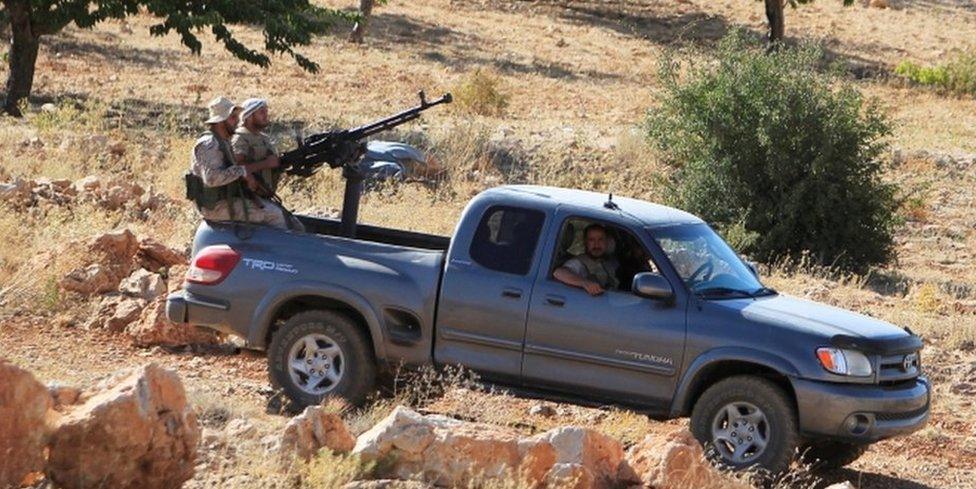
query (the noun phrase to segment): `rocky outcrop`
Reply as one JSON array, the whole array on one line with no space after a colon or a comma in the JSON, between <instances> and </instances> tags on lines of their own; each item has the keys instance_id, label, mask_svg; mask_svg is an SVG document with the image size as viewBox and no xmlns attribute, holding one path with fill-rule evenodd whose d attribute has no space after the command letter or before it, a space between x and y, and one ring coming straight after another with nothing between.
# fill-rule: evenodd
<instances>
[{"instance_id":1,"label":"rocky outcrop","mask_svg":"<svg viewBox=\"0 0 976 489\"><path fill-rule=\"evenodd\" d=\"M60 284L63 289L86 295L99 294L114 291L119 287L120 282L130 274L134 268L133 259L140 245L135 235L127 229L122 229L97 236L89 240L86 245L86 255L89 259L89 264L71 271L62 280Z\"/></svg>"},{"instance_id":2,"label":"rocky outcrop","mask_svg":"<svg viewBox=\"0 0 976 489\"><path fill-rule=\"evenodd\" d=\"M26 371L0 359L0 487L17 487L31 474L43 470L45 460L44 455L48 430L47 421L53 402L47 388Z\"/></svg>"},{"instance_id":3,"label":"rocky outcrop","mask_svg":"<svg viewBox=\"0 0 976 489\"><path fill-rule=\"evenodd\" d=\"M518 437L516 433L495 426L467 423L438 415L424 416L400 405L390 415L358 438L353 453L368 461L384 461L381 476L403 479L414 479L421 476L425 481L441 486L460 486L469 485L478 477L494 478L509 477L516 473L519 462Z\"/></svg>"},{"instance_id":4,"label":"rocky outcrop","mask_svg":"<svg viewBox=\"0 0 976 489\"><path fill-rule=\"evenodd\" d=\"M161 295L151 302L143 309L138 321L128 325L125 331L134 345L143 347L156 345L167 346L179 346L191 344L217 344L221 342L221 335L213 331L195 327L188 324L170 322L165 313L166 301L166 295Z\"/></svg>"},{"instance_id":5,"label":"rocky outcrop","mask_svg":"<svg viewBox=\"0 0 976 489\"><path fill-rule=\"evenodd\" d=\"M171 201L164 195L154 192L152 187L145 188L125 177L103 179L96 176L88 176L73 182L66 179L56 179L40 178L33 180L17 178L5 183L0 183L0 202L4 202L17 208L57 206L68 206L78 203L90 203L107 210L125 210L138 217L145 217L148 213Z\"/></svg>"},{"instance_id":6,"label":"rocky outcrop","mask_svg":"<svg viewBox=\"0 0 976 489\"><path fill-rule=\"evenodd\" d=\"M159 274L150 272L142 268L138 268L121 282L118 291L124 295L135 298L151 301L167 292L167 288L166 281Z\"/></svg>"},{"instance_id":7,"label":"rocky outcrop","mask_svg":"<svg viewBox=\"0 0 976 489\"><path fill-rule=\"evenodd\" d=\"M84 402L65 412L58 421L50 437L49 456L45 473L57 486L67 488L104 487L177 487L193 476L200 432L194 412L188 404L182 384L174 372L152 365L136 369L124 376L115 376L105 381L93 391L83 394Z\"/></svg>"},{"instance_id":8,"label":"rocky outcrop","mask_svg":"<svg viewBox=\"0 0 976 489\"><path fill-rule=\"evenodd\" d=\"M183 265L187 263L187 259L182 252L164 245L150 238L145 238L140 241L137 253L139 264L144 269L155 272L165 268L166 269L175 265Z\"/></svg>"},{"instance_id":9,"label":"rocky outcrop","mask_svg":"<svg viewBox=\"0 0 976 489\"><path fill-rule=\"evenodd\" d=\"M463 486L489 479L504 479L521 478L529 486L574 487L590 489L615 487L619 483L618 473L625 472L624 451L619 442L596 431L578 427L562 427L530 438L520 438L517 432L505 428L475 423L468 423L437 415L424 416L403 407L397 407L392 414L358 438L353 452L366 460L381 461L385 471L382 476L404 479L419 479L440 486Z\"/></svg>"},{"instance_id":10,"label":"rocky outcrop","mask_svg":"<svg viewBox=\"0 0 976 489\"><path fill-rule=\"evenodd\" d=\"M626 456L629 468L635 473L641 485L658 489L680 489L692 487L722 487L728 489L747 489L751 487L727 477L710 464L704 455L702 447L688 430L679 430L662 437L648 436L639 443L630 448Z\"/></svg>"},{"instance_id":11,"label":"rocky outcrop","mask_svg":"<svg viewBox=\"0 0 976 489\"><path fill-rule=\"evenodd\" d=\"M317 454L320 449L327 448L336 452L349 452L355 447L355 440L339 415L325 411L321 406L310 406L301 414L291 419L287 424L278 443L277 450L283 459L289 460L297 456L307 461Z\"/></svg>"}]
</instances>

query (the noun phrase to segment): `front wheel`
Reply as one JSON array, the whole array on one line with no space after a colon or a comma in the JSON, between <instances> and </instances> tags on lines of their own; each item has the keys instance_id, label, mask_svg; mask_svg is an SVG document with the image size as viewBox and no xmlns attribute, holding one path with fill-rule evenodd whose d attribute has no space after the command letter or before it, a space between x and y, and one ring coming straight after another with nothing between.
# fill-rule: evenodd
<instances>
[{"instance_id":1,"label":"front wheel","mask_svg":"<svg viewBox=\"0 0 976 489\"><path fill-rule=\"evenodd\" d=\"M344 314L329 310L314 310L297 314L288 319L275 334L268 351L270 377L273 385L281 389L288 398L300 408L318 404L326 397L334 397L342 399L354 406L360 405L371 391L375 382L376 370L368 340L356 323Z\"/></svg>"},{"instance_id":2,"label":"front wheel","mask_svg":"<svg viewBox=\"0 0 976 489\"><path fill-rule=\"evenodd\" d=\"M798 443L797 424L792 402L781 388L769 380L753 376L736 376L719 381L704 392L694 406L691 418L691 430L695 437L705 446L710 457L717 462L736 470L757 466L775 474L783 473L792 462Z\"/></svg>"}]
</instances>

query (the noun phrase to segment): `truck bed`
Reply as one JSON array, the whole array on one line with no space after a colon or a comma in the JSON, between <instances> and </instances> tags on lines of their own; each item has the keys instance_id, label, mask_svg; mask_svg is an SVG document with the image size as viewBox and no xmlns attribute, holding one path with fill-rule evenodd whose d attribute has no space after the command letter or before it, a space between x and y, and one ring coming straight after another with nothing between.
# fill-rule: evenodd
<instances>
[{"instance_id":1,"label":"truck bed","mask_svg":"<svg viewBox=\"0 0 976 489\"><path fill-rule=\"evenodd\" d=\"M410 247L434 251L447 251L450 244L449 237L381 227L362 224L357 224L355 239L393 245ZM341 236L340 230L341 224L340 220L296 215L305 227L307 232L323 235L334 236Z\"/></svg>"}]
</instances>

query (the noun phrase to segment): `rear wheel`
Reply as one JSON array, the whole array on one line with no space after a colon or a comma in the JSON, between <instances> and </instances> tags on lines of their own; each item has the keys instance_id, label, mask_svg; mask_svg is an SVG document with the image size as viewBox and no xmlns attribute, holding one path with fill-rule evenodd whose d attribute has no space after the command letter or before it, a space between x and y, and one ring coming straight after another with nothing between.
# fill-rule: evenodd
<instances>
[{"instance_id":1,"label":"rear wheel","mask_svg":"<svg viewBox=\"0 0 976 489\"><path fill-rule=\"evenodd\" d=\"M820 441L809 444L803 451L803 462L810 464L813 468L820 469L837 469L852 463L862 456L868 449L870 445L863 445L834 441Z\"/></svg>"},{"instance_id":2,"label":"rear wheel","mask_svg":"<svg viewBox=\"0 0 976 489\"><path fill-rule=\"evenodd\" d=\"M326 397L340 398L352 405L360 405L371 391L375 383L376 370L369 342L355 321L344 314L329 310L314 310L297 314L288 319L275 334L268 351L270 377L273 384L277 387L299 408L320 403Z\"/></svg>"},{"instance_id":3,"label":"rear wheel","mask_svg":"<svg viewBox=\"0 0 976 489\"><path fill-rule=\"evenodd\" d=\"M706 448L707 453L715 461L736 470L757 466L775 475L785 471L793 459L798 443L798 436L793 405L786 393L774 383L763 378L751 376L736 376L719 381L704 392L694 406L691 418L691 428L694 435Z\"/></svg>"}]
</instances>

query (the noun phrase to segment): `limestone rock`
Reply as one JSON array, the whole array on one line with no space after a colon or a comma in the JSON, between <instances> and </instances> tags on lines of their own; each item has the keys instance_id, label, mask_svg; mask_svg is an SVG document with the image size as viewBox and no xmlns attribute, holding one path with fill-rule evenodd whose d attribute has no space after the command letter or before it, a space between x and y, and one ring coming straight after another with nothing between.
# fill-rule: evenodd
<instances>
[{"instance_id":1,"label":"limestone rock","mask_svg":"<svg viewBox=\"0 0 976 489\"><path fill-rule=\"evenodd\" d=\"M627 458L630 466L644 483L656 488L719 487L731 489L745 489L749 486L724 477L704 456L702 447L688 430L678 430L667 435L662 439L649 436L633 447L628 451Z\"/></svg>"},{"instance_id":2,"label":"limestone rock","mask_svg":"<svg viewBox=\"0 0 976 489\"><path fill-rule=\"evenodd\" d=\"M178 265L174 265L169 268L167 272L167 288L170 293L183 289L186 274L188 270L188 265L182 264Z\"/></svg>"},{"instance_id":3,"label":"limestone rock","mask_svg":"<svg viewBox=\"0 0 976 489\"><path fill-rule=\"evenodd\" d=\"M220 342L220 335L215 332L194 327L188 324L172 323L165 315L166 296L159 296L146 307L144 308L138 321L129 325L126 329L126 333L131 337L133 343L137 346L151 346L155 345L170 346L179 346L191 344L216 344Z\"/></svg>"},{"instance_id":4,"label":"limestone rock","mask_svg":"<svg viewBox=\"0 0 976 489\"><path fill-rule=\"evenodd\" d=\"M516 473L519 460L519 450L517 434L499 427L463 422L436 415L424 416L400 405L385 419L358 438L353 452L366 460L392 460L381 475L402 479L422 477L425 481L440 486L464 486L479 478L508 478Z\"/></svg>"},{"instance_id":5,"label":"limestone rock","mask_svg":"<svg viewBox=\"0 0 976 489\"><path fill-rule=\"evenodd\" d=\"M193 476L200 432L194 412L187 403L183 386L175 373L152 364L136 369L124 378L115 377L103 383L85 401L61 417L50 439L49 458L45 472L54 484L68 489L94 487L178 487Z\"/></svg>"},{"instance_id":6,"label":"limestone rock","mask_svg":"<svg viewBox=\"0 0 976 489\"><path fill-rule=\"evenodd\" d=\"M32 374L4 360L0 360L0 487L18 487L28 474L43 470L44 462L44 454L47 432L47 413L52 406L52 400L47 388L34 378Z\"/></svg>"},{"instance_id":7,"label":"limestone rock","mask_svg":"<svg viewBox=\"0 0 976 489\"><path fill-rule=\"evenodd\" d=\"M558 470L561 475L550 474L545 478L558 477L562 480L570 472L588 485L576 487L591 487L606 488L614 486L624 460L624 451L620 442L597 431L579 427L571 426L556 428L526 441L552 445L555 455L555 464L552 470ZM577 468L557 467L565 464L577 465L587 470L583 471Z\"/></svg>"},{"instance_id":8,"label":"limestone rock","mask_svg":"<svg viewBox=\"0 0 976 489\"><path fill-rule=\"evenodd\" d=\"M96 176L90 175L78 180L73 183L73 187L78 193L89 192L95 192L99 190L101 186L101 180Z\"/></svg>"},{"instance_id":9,"label":"limestone rock","mask_svg":"<svg viewBox=\"0 0 976 489\"><path fill-rule=\"evenodd\" d=\"M144 238L139 243L137 254L140 264L144 268L151 271L157 271L163 268L168 268L175 265L185 265L188 261L182 252L166 246L150 238Z\"/></svg>"},{"instance_id":10,"label":"limestone rock","mask_svg":"<svg viewBox=\"0 0 976 489\"><path fill-rule=\"evenodd\" d=\"M313 457L321 448L328 448L337 452L348 452L352 450L356 443L342 419L336 414L327 412L320 406L308 406L302 414L291 419L284 429L279 447L279 453L286 458L296 455L306 461Z\"/></svg>"},{"instance_id":11,"label":"limestone rock","mask_svg":"<svg viewBox=\"0 0 976 489\"><path fill-rule=\"evenodd\" d=\"M82 268L75 269L68 273L60 282L60 286L65 290L79 293L85 295L91 295L114 291L118 284L116 274L109 268L100 264L91 264Z\"/></svg>"},{"instance_id":12,"label":"limestone rock","mask_svg":"<svg viewBox=\"0 0 976 489\"><path fill-rule=\"evenodd\" d=\"M32 194L31 183L18 177L11 182L0 184L0 201L6 202L18 206L25 205L31 202Z\"/></svg>"},{"instance_id":13,"label":"limestone rock","mask_svg":"<svg viewBox=\"0 0 976 489\"><path fill-rule=\"evenodd\" d=\"M119 292L127 296L138 298L150 301L166 293L166 283L161 276L155 273L139 268L121 282L119 286Z\"/></svg>"},{"instance_id":14,"label":"limestone rock","mask_svg":"<svg viewBox=\"0 0 976 489\"><path fill-rule=\"evenodd\" d=\"M586 467L580 464L572 463L556 463L548 473L545 480L546 487L565 489L591 489L597 487L601 487L593 473Z\"/></svg>"},{"instance_id":15,"label":"limestone rock","mask_svg":"<svg viewBox=\"0 0 976 489\"><path fill-rule=\"evenodd\" d=\"M53 383L47 386L47 388L53 402L53 407L55 410L62 411L78 403L81 398L82 392L80 388Z\"/></svg>"}]
</instances>

